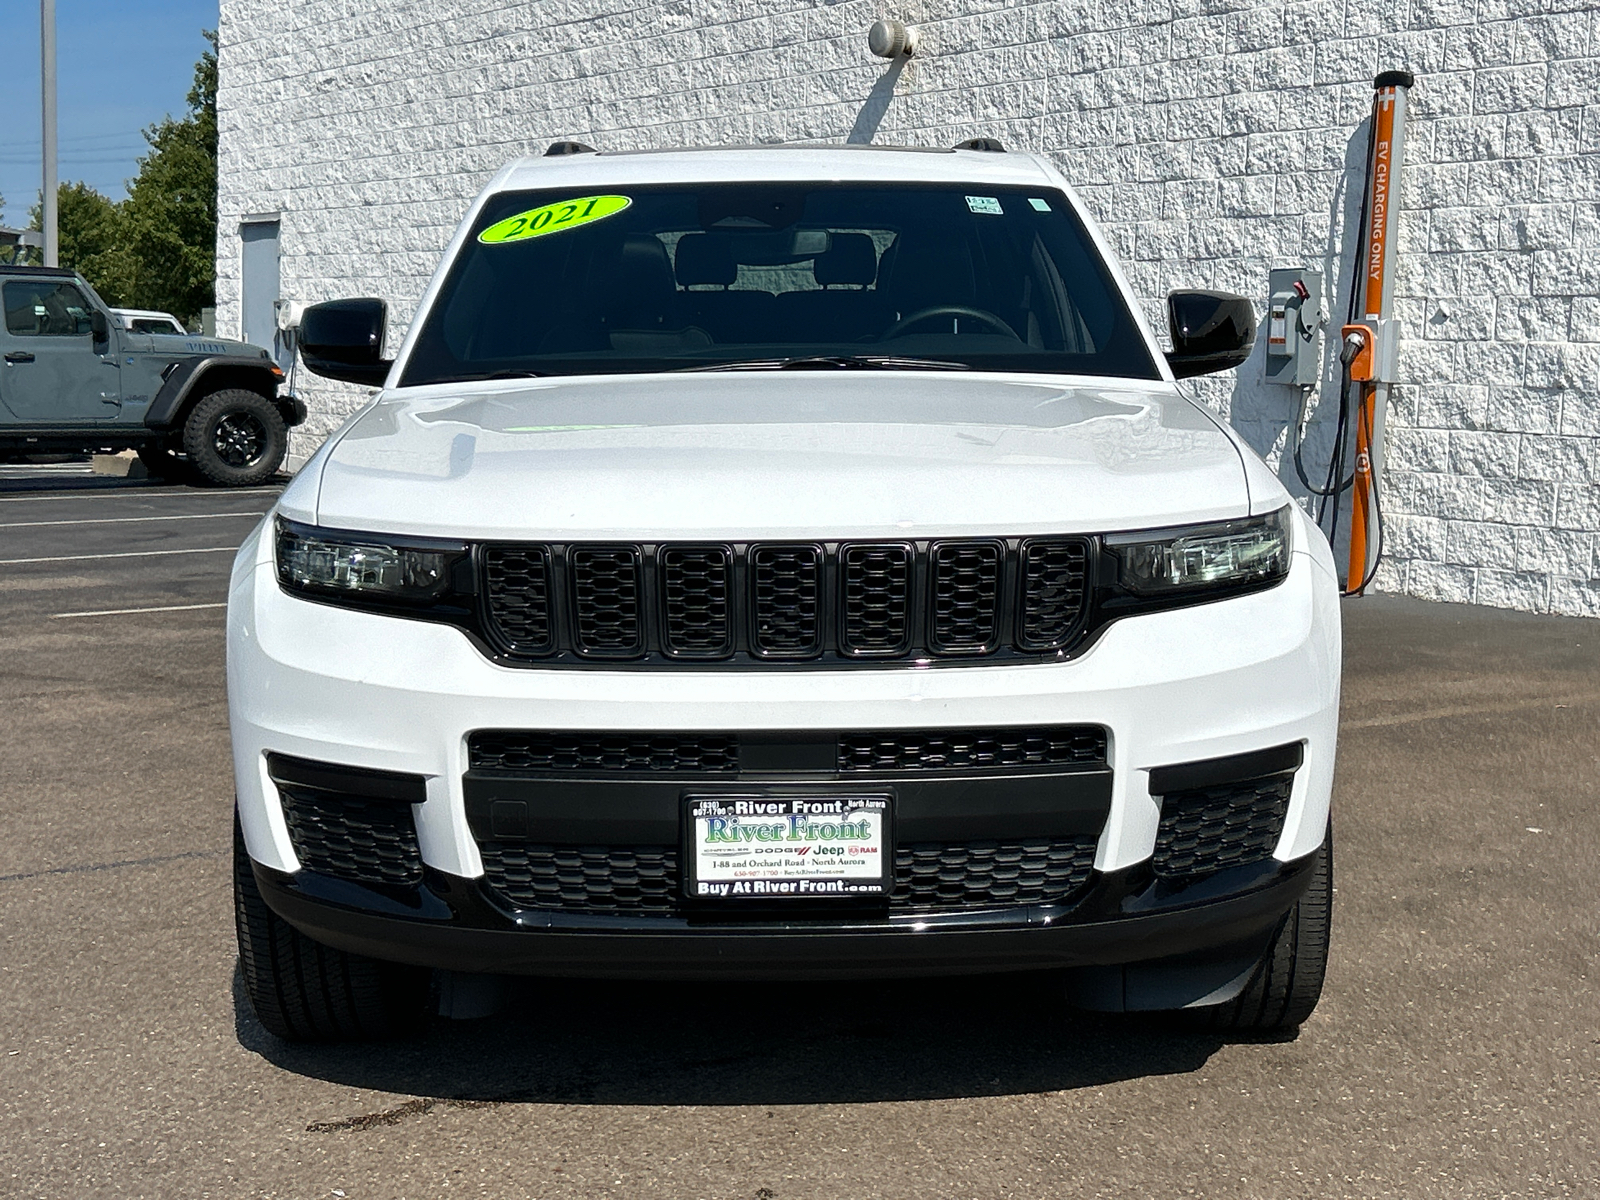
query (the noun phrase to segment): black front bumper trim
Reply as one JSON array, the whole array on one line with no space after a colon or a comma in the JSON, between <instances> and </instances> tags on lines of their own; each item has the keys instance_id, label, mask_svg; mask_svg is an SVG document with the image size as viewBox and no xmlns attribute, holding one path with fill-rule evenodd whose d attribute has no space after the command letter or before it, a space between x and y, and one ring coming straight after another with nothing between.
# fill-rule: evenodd
<instances>
[{"instance_id":1,"label":"black front bumper trim","mask_svg":"<svg viewBox=\"0 0 1600 1200\"><path fill-rule=\"evenodd\" d=\"M706 979L809 979L948 975L1130 963L1236 945L1267 934L1308 888L1320 851L1288 864L1270 860L1190 881L1154 879L1148 864L1096 876L1078 903L888 915L880 909L733 917L717 922L674 916L621 916L550 910L506 912L490 901L480 881L428 869L412 903L405 903L393 888L373 889L304 872L285 874L254 864L256 878L268 906L311 938L339 949L381 959L461 972L590 977Z\"/></svg>"}]
</instances>

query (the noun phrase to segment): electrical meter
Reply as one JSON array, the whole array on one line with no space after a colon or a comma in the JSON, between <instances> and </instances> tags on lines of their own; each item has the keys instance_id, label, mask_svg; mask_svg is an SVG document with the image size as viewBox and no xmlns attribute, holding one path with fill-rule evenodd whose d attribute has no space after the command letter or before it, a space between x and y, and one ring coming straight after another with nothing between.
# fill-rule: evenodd
<instances>
[{"instance_id":1,"label":"electrical meter","mask_svg":"<svg viewBox=\"0 0 1600 1200\"><path fill-rule=\"evenodd\" d=\"M1266 382L1295 386L1313 385L1318 381L1323 347L1322 277L1319 272L1301 268L1280 268L1270 270L1264 369Z\"/></svg>"}]
</instances>

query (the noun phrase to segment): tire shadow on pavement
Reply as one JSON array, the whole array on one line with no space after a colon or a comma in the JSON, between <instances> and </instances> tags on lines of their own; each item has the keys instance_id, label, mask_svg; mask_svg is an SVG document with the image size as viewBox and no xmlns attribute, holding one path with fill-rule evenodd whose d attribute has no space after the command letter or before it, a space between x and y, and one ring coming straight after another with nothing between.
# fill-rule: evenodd
<instances>
[{"instance_id":1,"label":"tire shadow on pavement","mask_svg":"<svg viewBox=\"0 0 1600 1200\"><path fill-rule=\"evenodd\" d=\"M475 1021L436 1021L413 1041L311 1046L279 1041L256 1022L237 971L234 980L235 1029L240 1045L286 1071L343 1085L442 1101L619 1105L775 1105L923 1100L1050 1092L1101 1086L1129 1079L1196 1072L1228 1040L1214 1034L1189 1032L1157 1020L1081 1013L1067 1007L1060 976L1036 975L844 983L698 983L532 979L511 980L509 1001L498 1015Z\"/></svg>"}]
</instances>

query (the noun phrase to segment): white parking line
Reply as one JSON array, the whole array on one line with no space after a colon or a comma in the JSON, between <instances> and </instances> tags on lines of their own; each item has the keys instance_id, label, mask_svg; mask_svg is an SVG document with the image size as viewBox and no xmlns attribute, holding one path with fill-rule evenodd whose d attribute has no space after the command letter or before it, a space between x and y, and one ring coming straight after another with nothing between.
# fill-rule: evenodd
<instances>
[{"instance_id":1,"label":"white parking line","mask_svg":"<svg viewBox=\"0 0 1600 1200\"><path fill-rule=\"evenodd\" d=\"M0 503L32 503L74 501L92 499L195 497L214 501L220 497L214 490L199 490L174 487L170 490L164 490L161 486L154 485L136 488L114 488L110 487L63 495L0 497ZM241 489L226 493L227 497L280 493L282 488Z\"/></svg>"},{"instance_id":2,"label":"white parking line","mask_svg":"<svg viewBox=\"0 0 1600 1200\"><path fill-rule=\"evenodd\" d=\"M237 553L238 546L225 547L162 550L156 551L124 552L113 552L94 554L4 559L0 559L0 565L21 565L63 562L72 562L140 557L157 557L175 555L228 552Z\"/></svg>"},{"instance_id":3,"label":"white parking line","mask_svg":"<svg viewBox=\"0 0 1600 1200\"><path fill-rule=\"evenodd\" d=\"M45 521L32 521L0 523L0 529L17 528L67 526L115 523L143 523L163 521L178 521L208 519L228 519L259 518L264 515L266 510L241 513L226 513L192 514L89 519L76 519Z\"/></svg>"},{"instance_id":4,"label":"white parking line","mask_svg":"<svg viewBox=\"0 0 1600 1200\"><path fill-rule=\"evenodd\" d=\"M163 606L59 613L50 615L50 620L98 617L144 613L187 611L206 609L225 608L226 602Z\"/></svg>"}]
</instances>

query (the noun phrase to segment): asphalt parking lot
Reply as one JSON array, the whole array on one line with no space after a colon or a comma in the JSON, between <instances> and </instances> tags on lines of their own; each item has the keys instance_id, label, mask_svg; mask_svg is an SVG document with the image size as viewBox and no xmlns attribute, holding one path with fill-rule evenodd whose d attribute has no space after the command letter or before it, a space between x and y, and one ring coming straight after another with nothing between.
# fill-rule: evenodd
<instances>
[{"instance_id":1,"label":"asphalt parking lot","mask_svg":"<svg viewBox=\"0 0 1600 1200\"><path fill-rule=\"evenodd\" d=\"M1540 1197L1600 1194L1600 624L1374 597L1347 604L1345 712L1336 800L1338 867L1333 956L1322 1007L1294 1040L1232 1042L1065 1010L1049 978L797 987L521 983L507 1012L479 1023L440 1023L421 1041L393 1046L302 1048L277 1043L254 1022L238 986L228 870L231 790L223 670L223 605L230 557L276 489L228 492L98 480L68 465L0 470L0 1003L0 1196L695 1198L710 1200L899 1197Z\"/></svg>"}]
</instances>

